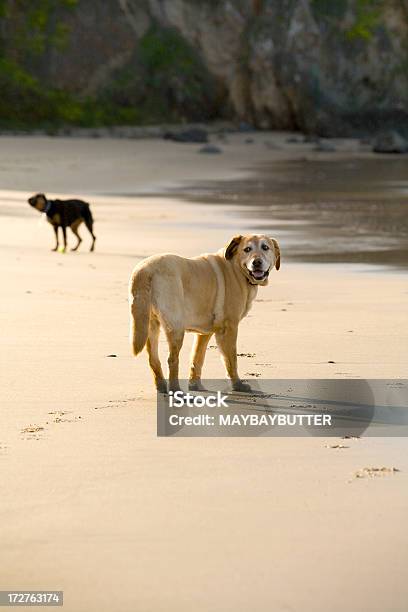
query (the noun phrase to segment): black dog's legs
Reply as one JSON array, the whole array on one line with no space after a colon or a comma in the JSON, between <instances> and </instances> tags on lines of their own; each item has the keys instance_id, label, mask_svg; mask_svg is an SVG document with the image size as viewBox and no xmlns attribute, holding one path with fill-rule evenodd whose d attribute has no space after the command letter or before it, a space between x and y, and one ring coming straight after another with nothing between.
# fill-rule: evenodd
<instances>
[{"instance_id":1,"label":"black dog's legs","mask_svg":"<svg viewBox=\"0 0 408 612\"><path fill-rule=\"evenodd\" d=\"M64 225L62 225L63 238L64 242L64 252L66 249L67 245L66 230L66 226Z\"/></svg>"},{"instance_id":2,"label":"black dog's legs","mask_svg":"<svg viewBox=\"0 0 408 612\"><path fill-rule=\"evenodd\" d=\"M90 250L90 252L93 252L95 247L96 236L91 232L92 237L93 239L92 244Z\"/></svg>"},{"instance_id":3,"label":"black dog's legs","mask_svg":"<svg viewBox=\"0 0 408 612\"><path fill-rule=\"evenodd\" d=\"M90 252L94 251L94 248L96 237L93 232L93 218L89 208L89 206L86 206L83 211L82 215L86 226L91 235L93 240L91 245Z\"/></svg>"},{"instance_id":4,"label":"black dog's legs","mask_svg":"<svg viewBox=\"0 0 408 612\"><path fill-rule=\"evenodd\" d=\"M91 252L94 251L94 248L96 237L93 232L93 224L91 220L85 219L85 224L87 228L91 234L93 240L91 246L90 250Z\"/></svg>"},{"instance_id":5,"label":"black dog's legs","mask_svg":"<svg viewBox=\"0 0 408 612\"><path fill-rule=\"evenodd\" d=\"M57 251L58 249L59 244L58 235L58 227L59 226L55 225L53 227L55 234L56 241L56 245L55 248L52 249L52 251Z\"/></svg>"},{"instance_id":6,"label":"black dog's legs","mask_svg":"<svg viewBox=\"0 0 408 612\"><path fill-rule=\"evenodd\" d=\"M75 223L71 225L71 229L77 239L77 243L76 246L71 249L72 251L76 251L82 241L82 240L78 232L78 227L79 223Z\"/></svg>"}]
</instances>

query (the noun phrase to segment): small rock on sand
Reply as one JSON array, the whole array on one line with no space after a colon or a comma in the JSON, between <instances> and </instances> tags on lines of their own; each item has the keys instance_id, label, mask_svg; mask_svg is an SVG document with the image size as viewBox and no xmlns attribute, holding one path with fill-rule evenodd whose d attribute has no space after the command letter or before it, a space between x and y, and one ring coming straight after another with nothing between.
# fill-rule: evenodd
<instances>
[{"instance_id":1,"label":"small rock on sand","mask_svg":"<svg viewBox=\"0 0 408 612\"><path fill-rule=\"evenodd\" d=\"M218 154L222 153L222 149L215 145L208 144L200 148L198 152L204 154Z\"/></svg>"},{"instance_id":2,"label":"small rock on sand","mask_svg":"<svg viewBox=\"0 0 408 612\"><path fill-rule=\"evenodd\" d=\"M164 139L171 140L178 142L187 143L204 143L208 142L208 134L206 130L198 128L192 128L183 131L177 132L166 132L164 135Z\"/></svg>"},{"instance_id":3,"label":"small rock on sand","mask_svg":"<svg viewBox=\"0 0 408 612\"><path fill-rule=\"evenodd\" d=\"M408 143L398 132L394 131L389 131L378 134L374 142L373 148L373 152L380 153L408 153Z\"/></svg>"}]
</instances>

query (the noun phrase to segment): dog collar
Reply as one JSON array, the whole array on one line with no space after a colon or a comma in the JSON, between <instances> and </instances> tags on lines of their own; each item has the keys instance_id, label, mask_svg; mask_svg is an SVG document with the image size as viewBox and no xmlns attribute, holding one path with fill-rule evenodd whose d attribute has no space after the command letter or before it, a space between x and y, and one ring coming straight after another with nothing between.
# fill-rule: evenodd
<instances>
[{"instance_id":1,"label":"dog collar","mask_svg":"<svg viewBox=\"0 0 408 612\"><path fill-rule=\"evenodd\" d=\"M46 200L46 205L43 211L46 215L49 212L53 203L52 201L48 200Z\"/></svg>"}]
</instances>

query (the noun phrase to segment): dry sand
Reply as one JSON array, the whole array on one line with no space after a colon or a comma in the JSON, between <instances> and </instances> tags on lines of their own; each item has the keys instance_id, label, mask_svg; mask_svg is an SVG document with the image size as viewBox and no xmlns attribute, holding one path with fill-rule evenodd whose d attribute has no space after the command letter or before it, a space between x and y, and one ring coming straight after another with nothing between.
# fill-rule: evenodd
<instances>
[{"instance_id":1,"label":"dry sand","mask_svg":"<svg viewBox=\"0 0 408 612\"><path fill-rule=\"evenodd\" d=\"M197 155L198 146L156 141L85 140L36 138L0 139L0 272L2 281L1 320L2 325L0 462L1 470L1 589L63 589L66 611L269 611L405 611L407 607L408 531L405 524L408 507L408 445L405 438L347 440L347 448L329 448L342 440L318 438L188 439L156 438L155 394L145 354L133 360L128 345L127 280L139 258L162 251L191 255L219 249L236 231L246 231L243 220L224 207L207 207L156 197L131 197L132 193L155 192L201 179L242 177L253 164L293 155L283 147L284 135L264 136L249 150L243 134L231 137L223 155ZM265 378L406 377L408 361L407 286L405 274L346 266L305 265L286 262L283 242L283 262L240 327L239 351L256 355L239 359L242 376L255 372ZM88 241L84 228L82 251L75 254L50 253L52 230L24 201L36 190L87 197L92 202L98 239L94 255L86 252ZM376 478L354 479L352 475L368 466L398 468L401 472ZM224 373L216 350L208 349L205 376L219 379ZM191 337L187 338L182 356L182 372L186 375ZM275 138L283 149L268 149L262 143Z\"/></svg>"}]
</instances>

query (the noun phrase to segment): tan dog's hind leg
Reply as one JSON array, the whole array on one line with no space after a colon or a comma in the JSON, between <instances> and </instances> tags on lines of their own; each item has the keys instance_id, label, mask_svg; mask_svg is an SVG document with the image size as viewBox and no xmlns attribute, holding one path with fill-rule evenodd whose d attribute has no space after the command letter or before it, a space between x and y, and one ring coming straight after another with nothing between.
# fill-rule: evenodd
<instances>
[{"instance_id":1,"label":"tan dog's hind leg","mask_svg":"<svg viewBox=\"0 0 408 612\"><path fill-rule=\"evenodd\" d=\"M238 391L250 391L251 389L250 385L241 381L238 374L237 365L237 334L238 330L236 326L227 326L222 330L216 332L216 340L221 353L223 357L227 372L231 380L233 390Z\"/></svg>"},{"instance_id":2,"label":"tan dog's hind leg","mask_svg":"<svg viewBox=\"0 0 408 612\"><path fill-rule=\"evenodd\" d=\"M207 347L212 334L196 334L192 352L192 360L189 381L189 390L199 391L204 389L201 383L201 373Z\"/></svg>"},{"instance_id":3,"label":"tan dog's hind leg","mask_svg":"<svg viewBox=\"0 0 408 612\"><path fill-rule=\"evenodd\" d=\"M167 328L166 332L169 348L168 367L169 365L169 390L174 391L180 390L179 379L179 353L183 344L184 334L184 330L179 330Z\"/></svg>"},{"instance_id":4,"label":"tan dog's hind leg","mask_svg":"<svg viewBox=\"0 0 408 612\"><path fill-rule=\"evenodd\" d=\"M153 373L156 387L159 392L163 393L167 393L167 385L163 373L159 357L158 349L158 345L160 329L160 323L155 317L151 317L149 328L148 337L146 345L149 357L149 363Z\"/></svg>"}]
</instances>

